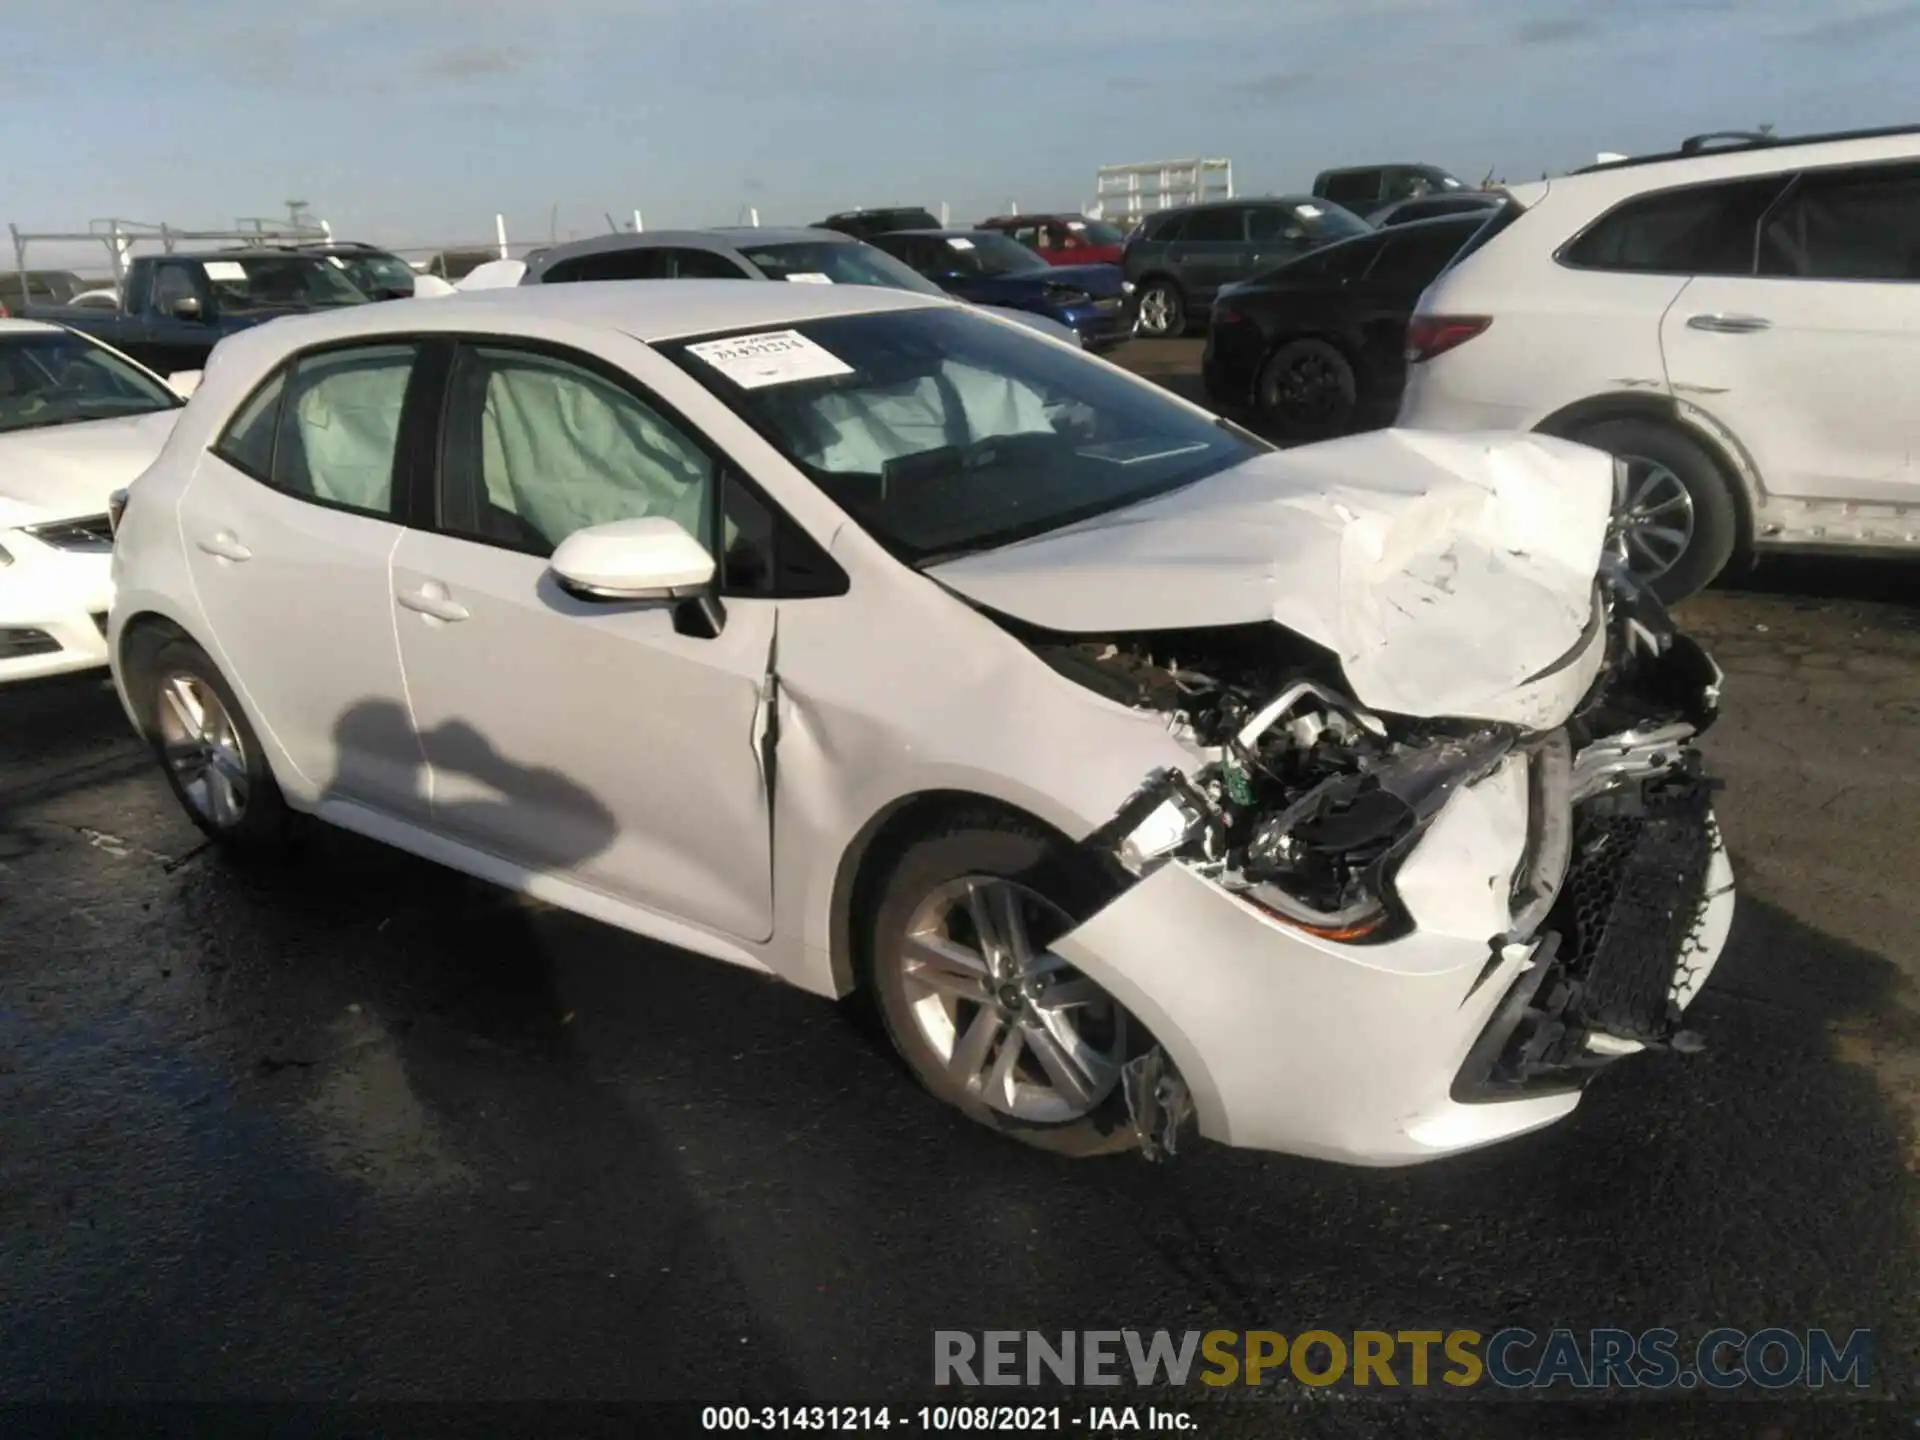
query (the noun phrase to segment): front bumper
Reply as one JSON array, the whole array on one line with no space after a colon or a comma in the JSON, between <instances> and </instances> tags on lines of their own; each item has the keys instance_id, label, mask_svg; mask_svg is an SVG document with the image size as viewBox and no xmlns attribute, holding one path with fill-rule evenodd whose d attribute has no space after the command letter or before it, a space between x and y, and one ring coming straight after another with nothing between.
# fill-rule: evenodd
<instances>
[{"instance_id":1,"label":"front bumper","mask_svg":"<svg viewBox=\"0 0 1920 1440\"><path fill-rule=\"evenodd\" d=\"M0 684L93 669L108 664L105 624L111 596L110 554L90 551L70 551L47 546L16 530L0 538L14 563L0 567Z\"/></svg>"},{"instance_id":2,"label":"front bumper","mask_svg":"<svg viewBox=\"0 0 1920 1440\"><path fill-rule=\"evenodd\" d=\"M1669 1037L1591 1040L1602 1021L1588 1010L1619 977L1593 970L1598 932L1590 929L1569 945L1570 906L1594 907L1594 895L1565 888L1535 934L1510 937L1513 898L1540 840L1531 827L1527 761L1516 761L1455 794L1402 865L1395 885L1414 925L1400 940L1362 947L1323 940L1271 918L1183 863L1166 863L1052 947L1125 1004L1152 1032L1186 1081L1202 1135L1229 1144L1376 1167L1419 1162L1484 1146L1548 1125L1573 1111L1586 1078L1607 1061ZM1676 1016L1696 995L1720 956L1734 904L1731 870L1706 812L1712 851L1670 954L1632 954L1664 989L1662 1010Z\"/></svg>"},{"instance_id":3,"label":"front bumper","mask_svg":"<svg viewBox=\"0 0 1920 1440\"><path fill-rule=\"evenodd\" d=\"M1127 296L1115 296L1088 306L1077 307L1064 311L1059 318L1079 334L1084 349L1095 351L1113 348L1131 338L1135 319L1132 298Z\"/></svg>"}]
</instances>

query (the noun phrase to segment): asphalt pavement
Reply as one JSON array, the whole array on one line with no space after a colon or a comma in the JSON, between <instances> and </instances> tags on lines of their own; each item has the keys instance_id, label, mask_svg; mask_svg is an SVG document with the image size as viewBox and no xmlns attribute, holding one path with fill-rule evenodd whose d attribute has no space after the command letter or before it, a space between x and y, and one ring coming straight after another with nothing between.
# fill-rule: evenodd
<instances>
[{"instance_id":1,"label":"asphalt pavement","mask_svg":"<svg viewBox=\"0 0 1920 1440\"><path fill-rule=\"evenodd\" d=\"M1682 611L1728 672L1724 718L1707 747L1727 785L1720 811L1744 892L1725 960L1694 1011L1706 1053L1642 1057L1603 1074L1569 1123L1494 1150L1407 1171L1371 1172L1197 1145L1163 1168L1132 1157L1068 1163L995 1139L918 1092L855 1016L774 983L525 901L342 833L317 834L289 863L243 868L201 844L100 679L0 693L0 1398L647 1399L784 1404L924 1395L936 1329L1378 1329L1872 1327L1876 1395L1912 1400L1920 1336L1914 1125L1920 1106L1920 824L1920 569L1900 562L1776 562ZM1289 1386L1266 1399L1329 1434L1487 1433L1456 1404L1416 1412Z\"/></svg>"}]
</instances>

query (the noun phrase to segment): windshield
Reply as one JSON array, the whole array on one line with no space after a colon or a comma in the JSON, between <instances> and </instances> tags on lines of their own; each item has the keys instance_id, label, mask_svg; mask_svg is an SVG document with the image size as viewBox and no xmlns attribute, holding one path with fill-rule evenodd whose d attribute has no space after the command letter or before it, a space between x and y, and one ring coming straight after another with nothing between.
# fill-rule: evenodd
<instances>
[{"instance_id":1,"label":"windshield","mask_svg":"<svg viewBox=\"0 0 1920 1440\"><path fill-rule=\"evenodd\" d=\"M5 338L0 344L0 434L73 423L137 415L177 408L183 403L178 396L118 355L72 332L51 332Z\"/></svg>"},{"instance_id":2,"label":"windshield","mask_svg":"<svg viewBox=\"0 0 1920 1440\"><path fill-rule=\"evenodd\" d=\"M340 267L320 257L296 255L209 259L202 263L216 304L223 314L268 309L303 309L364 303L369 300Z\"/></svg>"},{"instance_id":3,"label":"windshield","mask_svg":"<svg viewBox=\"0 0 1920 1440\"><path fill-rule=\"evenodd\" d=\"M328 256L330 263L342 271L359 290L370 296L392 291L411 296L415 287L415 276L410 266L398 258L387 254L364 254Z\"/></svg>"},{"instance_id":4,"label":"windshield","mask_svg":"<svg viewBox=\"0 0 1920 1440\"><path fill-rule=\"evenodd\" d=\"M833 283L896 288L922 294L941 295L945 293L896 258L873 247L859 243L812 241L740 247L743 255L770 279L786 280L804 277Z\"/></svg>"},{"instance_id":5,"label":"windshield","mask_svg":"<svg viewBox=\"0 0 1920 1440\"><path fill-rule=\"evenodd\" d=\"M966 275L992 277L1051 271L1048 262L1023 245L1002 233L991 231L979 231L963 236L943 237L943 268Z\"/></svg>"},{"instance_id":6,"label":"windshield","mask_svg":"<svg viewBox=\"0 0 1920 1440\"><path fill-rule=\"evenodd\" d=\"M1293 218L1308 237L1321 242L1328 242L1372 233L1372 228L1365 219L1337 204L1325 200L1316 202L1304 202L1294 206L1291 212Z\"/></svg>"},{"instance_id":7,"label":"windshield","mask_svg":"<svg viewBox=\"0 0 1920 1440\"><path fill-rule=\"evenodd\" d=\"M825 319L662 348L684 369L742 416L894 554L919 566L1030 537L1173 490L1263 453L1263 443L1193 411L1153 387L1023 331L958 309L928 308Z\"/></svg>"}]
</instances>

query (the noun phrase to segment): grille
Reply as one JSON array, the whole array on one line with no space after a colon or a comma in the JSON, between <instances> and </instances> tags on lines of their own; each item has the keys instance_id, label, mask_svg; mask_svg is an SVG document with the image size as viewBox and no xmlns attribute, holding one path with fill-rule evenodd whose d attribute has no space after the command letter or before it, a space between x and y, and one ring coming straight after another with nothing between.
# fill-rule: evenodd
<instances>
[{"instance_id":1,"label":"grille","mask_svg":"<svg viewBox=\"0 0 1920 1440\"><path fill-rule=\"evenodd\" d=\"M106 552L112 549L113 536L109 516L103 514L70 520L26 527L27 532L46 545L63 550L90 552Z\"/></svg>"},{"instance_id":2,"label":"grille","mask_svg":"<svg viewBox=\"0 0 1920 1440\"><path fill-rule=\"evenodd\" d=\"M1580 807L1576 817L1574 857L1551 921L1563 936L1562 956L1570 976L1579 983L1574 1009L1577 1019L1621 1037L1657 1042L1672 1033L1677 1020L1669 995L1676 967L1703 900L1713 845L1709 817L1710 787L1696 775L1680 774L1622 797L1604 797Z\"/></svg>"}]
</instances>

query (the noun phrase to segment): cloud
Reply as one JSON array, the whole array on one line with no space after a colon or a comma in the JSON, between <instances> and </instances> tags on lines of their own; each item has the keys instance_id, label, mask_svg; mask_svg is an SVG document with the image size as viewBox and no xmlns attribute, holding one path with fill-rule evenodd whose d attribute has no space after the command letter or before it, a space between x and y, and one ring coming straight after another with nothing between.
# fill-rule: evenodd
<instances>
[{"instance_id":1,"label":"cloud","mask_svg":"<svg viewBox=\"0 0 1920 1440\"><path fill-rule=\"evenodd\" d=\"M527 51L492 45L467 44L429 53L418 62L416 69L421 75L457 82L516 74L529 66L530 57Z\"/></svg>"},{"instance_id":2,"label":"cloud","mask_svg":"<svg viewBox=\"0 0 1920 1440\"><path fill-rule=\"evenodd\" d=\"M1513 32L1515 40L1523 45L1553 45L1588 36L1594 32L1593 21L1579 17L1568 16L1529 20L1523 23Z\"/></svg>"},{"instance_id":3,"label":"cloud","mask_svg":"<svg viewBox=\"0 0 1920 1440\"><path fill-rule=\"evenodd\" d=\"M1234 93L1251 102L1266 102L1288 100L1319 87L1323 82L1323 77L1314 73L1295 70L1270 72L1234 82L1228 88Z\"/></svg>"},{"instance_id":4,"label":"cloud","mask_svg":"<svg viewBox=\"0 0 1920 1440\"><path fill-rule=\"evenodd\" d=\"M1920 23L1920 5L1903 4L1855 13L1830 14L1795 33L1792 39L1826 46L1849 47L1875 41Z\"/></svg>"}]
</instances>

